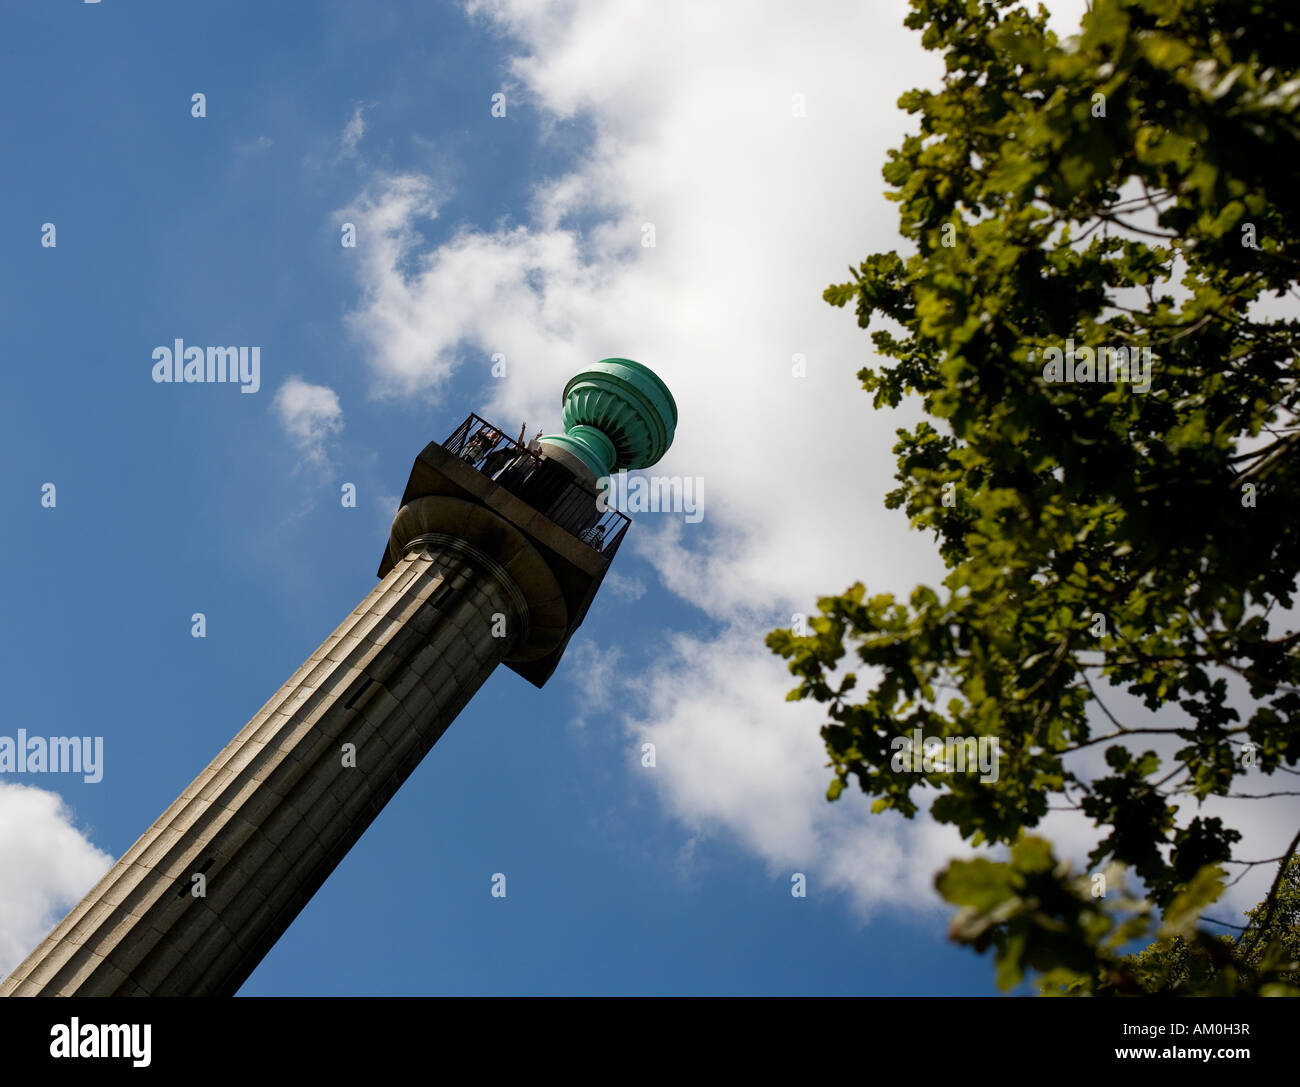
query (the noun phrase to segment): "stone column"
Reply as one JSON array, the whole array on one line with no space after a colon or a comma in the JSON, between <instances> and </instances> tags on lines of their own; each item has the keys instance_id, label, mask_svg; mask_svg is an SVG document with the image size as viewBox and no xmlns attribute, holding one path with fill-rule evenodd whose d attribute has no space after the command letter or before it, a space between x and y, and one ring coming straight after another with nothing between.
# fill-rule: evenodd
<instances>
[{"instance_id":1,"label":"stone column","mask_svg":"<svg viewBox=\"0 0 1300 1087\"><path fill-rule=\"evenodd\" d=\"M563 397L565 432L540 441L550 478L539 495L513 492L460 459L472 415L454 437L455 452L431 442L416 459L378 571L379 585L2 985L0 995L228 995L234 993L480 686L501 661L538 688L552 675L605 575L613 551L587 536L589 526L627 518L596 503L596 483L617 470L650 467L668 450L678 413L667 387L651 370L632 360L611 358L585 369L567 383Z\"/></svg>"},{"instance_id":2,"label":"stone column","mask_svg":"<svg viewBox=\"0 0 1300 1087\"><path fill-rule=\"evenodd\" d=\"M461 538L427 532L411 542L403 558L0 988L0 995L232 995L452 721L530 625L526 599L511 575L490 555Z\"/></svg>"}]
</instances>

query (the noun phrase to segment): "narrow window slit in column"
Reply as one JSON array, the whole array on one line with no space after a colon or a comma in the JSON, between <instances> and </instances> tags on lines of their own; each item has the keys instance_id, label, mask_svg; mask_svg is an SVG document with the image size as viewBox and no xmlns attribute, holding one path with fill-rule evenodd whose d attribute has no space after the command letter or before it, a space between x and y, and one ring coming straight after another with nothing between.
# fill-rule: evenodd
<instances>
[{"instance_id":1,"label":"narrow window slit in column","mask_svg":"<svg viewBox=\"0 0 1300 1087\"><path fill-rule=\"evenodd\" d=\"M351 709L365 692L371 687L374 682L373 678L366 676L365 682L354 691L344 704L345 709Z\"/></svg>"}]
</instances>

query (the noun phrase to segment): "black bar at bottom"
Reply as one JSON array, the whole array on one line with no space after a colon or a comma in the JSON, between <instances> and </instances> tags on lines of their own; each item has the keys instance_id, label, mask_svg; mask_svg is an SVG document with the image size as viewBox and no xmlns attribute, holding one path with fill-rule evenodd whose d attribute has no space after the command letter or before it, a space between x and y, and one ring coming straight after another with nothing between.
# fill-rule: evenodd
<instances>
[{"instance_id":1,"label":"black bar at bottom","mask_svg":"<svg viewBox=\"0 0 1300 1087\"><path fill-rule=\"evenodd\" d=\"M768 1078L786 1068L814 1079L858 1068L848 1082L863 1083L898 1063L931 1076L945 1070L1036 1073L1048 1069L1126 1070L1133 1082L1160 1081L1199 1065L1217 1077L1282 1069L1293 1061L1297 1004L1287 1000L1121 1000L1017 998L666 998L254 998L227 1000L7 999L0 1001L0 1042L6 1074L167 1077L174 1082L209 1082L215 1073L249 1078L253 1071L292 1071L296 1083L318 1074L334 1082L350 1071L370 1074L403 1067L489 1077L516 1069L534 1076L570 1072L578 1082L655 1070L696 1080L712 1065L734 1078L738 1070L755 1066Z\"/></svg>"}]
</instances>

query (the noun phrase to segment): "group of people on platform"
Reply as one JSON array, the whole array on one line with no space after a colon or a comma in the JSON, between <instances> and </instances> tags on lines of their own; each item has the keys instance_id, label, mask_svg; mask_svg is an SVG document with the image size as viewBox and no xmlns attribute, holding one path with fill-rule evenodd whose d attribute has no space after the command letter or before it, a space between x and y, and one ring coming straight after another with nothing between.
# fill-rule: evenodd
<instances>
[{"instance_id":1,"label":"group of people on platform","mask_svg":"<svg viewBox=\"0 0 1300 1087\"><path fill-rule=\"evenodd\" d=\"M502 431L484 422L466 443L460 455L462 459L516 494L527 499L525 484L541 464L540 427L532 440L525 447L526 422L521 428L518 440L503 440ZM602 523L591 523L600 517L599 511L593 511L592 518L583 517L583 523L566 526L582 541L598 551L602 550L607 527Z\"/></svg>"},{"instance_id":2,"label":"group of people on platform","mask_svg":"<svg viewBox=\"0 0 1300 1087\"><path fill-rule=\"evenodd\" d=\"M518 440L512 443L508 442L497 447L503 436L500 430L486 423L467 441L460 458L473 465L479 466L482 471L491 478L497 478L499 473L504 483L507 476L516 481L526 476L539 462L541 453L540 438L542 431L540 427L532 440L525 447L526 423L522 425Z\"/></svg>"}]
</instances>

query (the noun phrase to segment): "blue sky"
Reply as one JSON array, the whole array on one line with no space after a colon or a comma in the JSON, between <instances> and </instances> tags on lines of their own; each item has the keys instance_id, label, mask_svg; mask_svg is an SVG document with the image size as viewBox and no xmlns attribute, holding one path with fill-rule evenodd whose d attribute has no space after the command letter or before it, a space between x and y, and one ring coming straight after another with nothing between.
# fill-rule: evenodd
<instances>
[{"instance_id":1,"label":"blue sky","mask_svg":"<svg viewBox=\"0 0 1300 1087\"><path fill-rule=\"evenodd\" d=\"M902 24L904 4L470 4L376 0L295 4L68 1L8 6L0 54L4 98L0 310L9 350L0 407L3 735L103 735L107 761L101 783L53 774L0 777L0 956L10 969L114 857L125 850L370 589L410 462L428 440L445 438L471 409L513 430L557 429L564 379L597 358L622 354L653 366L680 406L677 442L660 469L705 481L706 517L642 514L558 673L541 692L502 669L477 696L245 985L244 994L978 994L995 992L991 964L949 944L931 879L955 845L943 828L868 815L860 795L829 805L816 708L782 701L793 682L761 636L857 578L894 592L938 575L937 561L880 502L891 483L894 419L874 414L853 376L871 354L850 313L824 305L820 292L868 252L895 246L896 218L878 169L909 126L894 100L940 71ZM152 350L181 337L190 345L260 345L260 387L154 384ZM339 244L344 221L358 226L356 249ZM790 896L793 872L807 875L808 897ZM639 765L645 741L657 744L657 767ZM495 872L507 874L507 898L490 897ZM207 637L191 638L192 613L206 615ZM357 486L356 509L339 502L345 482ZM56 484L57 506L41 507L44 483ZM206 117L191 116L193 93L206 95ZM30 790L57 792L62 812Z\"/></svg>"}]
</instances>

